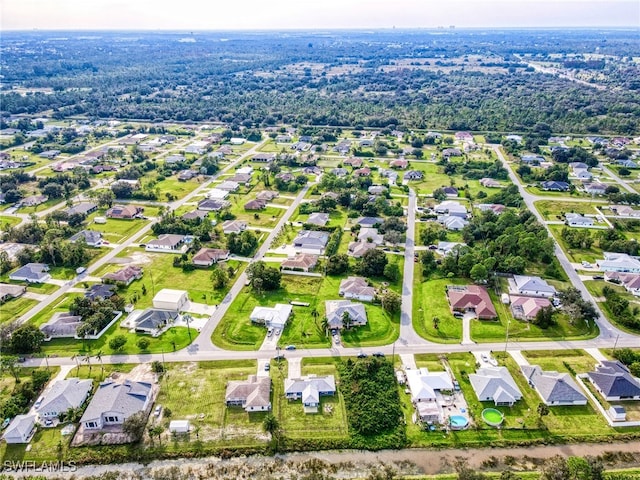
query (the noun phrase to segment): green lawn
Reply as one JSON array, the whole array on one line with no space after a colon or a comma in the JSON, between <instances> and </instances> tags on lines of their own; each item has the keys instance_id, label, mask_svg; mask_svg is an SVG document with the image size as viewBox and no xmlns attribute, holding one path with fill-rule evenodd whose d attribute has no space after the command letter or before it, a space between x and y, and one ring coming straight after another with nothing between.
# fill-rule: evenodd
<instances>
[{"instance_id":1,"label":"green lawn","mask_svg":"<svg viewBox=\"0 0 640 480\"><path fill-rule=\"evenodd\" d=\"M556 371L566 373L571 373L567 365L577 373L585 373L592 370L597 362L594 358L583 350L577 349L572 350L552 351L543 350L527 351L522 351L522 353L531 365L538 365L544 370Z\"/></svg>"},{"instance_id":2,"label":"green lawn","mask_svg":"<svg viewBox=\"0 0 640 480\"><path fill-rule=\"evenodd\" d=\"M627 292L625 288L621 286L606 282L602 280L588 280L583 282L585 286L594 297L598 304L609 321L618 328L626 332L638 334L639 332L636 330L631 329L619 323L615 315L610 310L606 303L599 300L604 300L602 293L603 287L607 286L618 292L618 294L629 302L629 306L631 310L640 305L640 300L632 294Z\"/></svg>"},{"instance_id":3,"label":"green lawn","mask_svg":"<svg viewBox=\"0 0 640 480\"><path fill-rule=\"evenodd\" d=\"M26 313L39 302L36 300L20 297L15 299L12 299L0 305L0 324L6 322L14 320Z\"/></svg>"},{"instance_id":4,"label":"green lawn","mask_svg":"<svg viewBox=\"0 0 640 480\"><path fill-rule=\"evenodd\" d=\"M96 385L112 375L113 373L122 374L131 372L138 364L105 364L101 363L99 358L94 356L89 359L89 362L84 361L78 362L76 366L69 372L66 378L73 378L92 379ZM97 350L94 355L98 353Z\"/></svg>"},{"instance_id":5,"label":"green lawn","mask_svg":"<svg viewBox=\"0 0 640 480\"><path fill-rule=\"evenodd\" d=\"M539 212L546 220L557 221L564 221L563 214L568 213L591 214L595 214L597 213L594 206L602 206L603 202L579 202L563 201L561 200L555 201L544 200L535 202L535 206Z\"/></svg>"},{"instance_id":6,"label":"green lawn","mask_svg":"<svg viewBox=\"0 0 640 480\"><path fill-rule=\"evenodd\" d=\"M87 220L88 229L101 232L104 239L112 243L121 243L137 232L149 222L142 219L135 219L131 220L107 218L105 224L98 224L93 221L96 216L105 217L106 210L99 210L89 216Z\"/></svg>"},{"instance_id":7,"label":"green lawn","mask_svg":"<svg viewBox=\"0 0 640 480\"><path fill-rule=\"evenodd\" d=\"M23 220L21 219L22 218L5 215L1 216L0 217L0 230L6 230L7 228L8 227L17 225Z\"/></svg>"},{"instance_id":8,"label":"green lawn","mask_svg":"<svg viewBox=\"0 0 640 480\"><path fill-rule=\"evenodd\" d=\"M50 199L40 205L24 207L19 208L18 211L20 213L27 214L41 212L50 208L54 206L64 202L64 199L57 198L59 199Z\"/></svg>"},{"instance_id":9,"label":"green lawn","mask_svg":"<svg viewBox=\"0 0 640 480\"><path fill-rule=\"evenodd\" d=\"M232 202L230 212L235 216L237 220L242 220L248 222L251 227L273 228L277 225L279 218L287 211L284 208L268 207L258 211L249 211L244 209L244 204L248 201L247 197L234 195L228 200Z\"/></svg>"},{"instance_id":10,"label":"green lawn","mask_svg":"<svg viewBox=\"0 0 640 480\"><path fill-rule=\"evenodd\" d=\"M414 355L416 366L419 368L426 368L430 371L445 371L444 366L441 359L442 355L436 354L430 354L416 354Z\"/></svg>"},{"instance_id":11,"label":"green lawn","mask_svg":"<svg viewBox=\"0 0 640 480\"><path fill-rule=\"evenodd\" d=\"M450 284L459 285L464 285L471 282L460 279L424 279L420 266L416 265L414 278L413 305L413 327L419 335L428 340L440 343L459 343L462 339L462 320L452 316L446 294L445 287ZM433 320L434 316L439 319L438 330L434 328Z\"/></svg>"}]
</instances>

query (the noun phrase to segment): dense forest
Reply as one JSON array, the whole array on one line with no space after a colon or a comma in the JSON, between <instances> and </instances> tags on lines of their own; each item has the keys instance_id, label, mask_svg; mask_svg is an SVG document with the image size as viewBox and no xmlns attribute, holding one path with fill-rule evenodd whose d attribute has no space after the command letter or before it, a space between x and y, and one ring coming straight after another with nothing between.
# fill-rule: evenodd
<instances>
[{"instance_id":1,"label":"dense forest","mask_svg":"<svg viewBox=\"0 0 640 480\"><path fill-rule=\"evenodd\" d=\"M157 121L217 121L249 127L280 124L385 127L528 132L543 122L554 132L634 135L640 128L640 68L633 58L640 56L636 31L612 30L548 31L415 31L368 32L210 33L154 33L102 32L94 34L66 32L8 32L3 35L0 64L3 73L2 110L10 114L50 112L57 118L78 115L94 118L124 118ZM597 72L598 88L550 74L536 72L529 62L552 62L573 72Z\"/></svg>"}]
</instances>

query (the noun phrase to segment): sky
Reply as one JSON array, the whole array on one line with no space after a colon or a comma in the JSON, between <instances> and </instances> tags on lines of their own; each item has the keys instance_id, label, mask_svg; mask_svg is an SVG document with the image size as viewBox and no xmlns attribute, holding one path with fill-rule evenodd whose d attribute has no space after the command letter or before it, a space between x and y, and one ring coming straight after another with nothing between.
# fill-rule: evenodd
<instances>
[{"instance_id":1,"label":"sky","mask_svg":"<svg viewBox=\"0 0 640 480\"><path fill-rule=\"evenodd\" d=\"M453 25L460 28L487 27L640 27L640 0L378 0L0 0L0 30L193 30L284 29L407 28L430 28Z\"/></svg>"}]
</instances>

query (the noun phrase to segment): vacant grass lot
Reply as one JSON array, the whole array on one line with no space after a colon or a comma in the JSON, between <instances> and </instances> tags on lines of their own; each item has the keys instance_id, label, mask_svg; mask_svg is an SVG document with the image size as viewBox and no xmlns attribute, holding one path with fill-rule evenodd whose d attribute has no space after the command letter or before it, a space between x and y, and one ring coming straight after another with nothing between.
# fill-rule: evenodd
<instances>
[{"instance_id":1,"label":"vacant grass lot","mask_svg":"<svg viewBox=\"0 0 640 480\"><path fill-rule=\"evenodd\" d=\"M637 297L632 294L628 293L624 287L603 281L604 280L588 280L584 282L585 286L593 296L608 320L618 328L624 331L637 334L638 331L629 328L619 323L615 315L611 311L605 302L602 293L603 287L608 286L614 290L623 298L629 301L629 305L631 310L638 306L640 301Z\"/></svg>"},{"instance_id":2,"label":"vacant grass lot","mask_svg":"<svg viewBox=\"0 0 640 480\"><path fill-rule=\"evenodd\" d=\"M577 373L585 373L592 370L597 362L594 358L583 350L577 349L571 350L564 350L560 352L543 350L529 351L523 351L522 353L531 365L538 365L544 370L558 371L564 373L571 373L569 367Z\"/></svg>"},{"instance_id":3,"label":"vacant grass lot","mask_svg":"<svg viewBox=\"0 0 640 480\"><path fill-rule=\"evenodd\" d=\"M462 320L454 317L451 313L445 290L447 285L464 285L470 282L462 279L424 279L421 268L418 264L415 269L413 292L413 327L419 335L428 340L440 343L459 343L462 338ZM439 318L438 329L434 328L433 317Z\"/></svg>"},{"instance_id":4,"label":"vacant grass lot","mask_svg":"<svg viewBox=\"0 0 640 480\"><path fill-rule=\"evenodd\" d=\"M5 230L9 227L18 225L22 220L21 218L5 215L4 216L0 216L0 230Z\"/></svg>"},{"instance_id":5,"label":"vacant grass lot","mask_svg":"<svg viewBox=\"0 0 640 480\"><path fill-rule=\"evenodd\" d=\"M535 202L535 206L538 211L546 220L555 221L564 221L563 215L567 213L592 214L598 214L593 206L602 206L603 202L579 202L563 201L561 200L555 201L544 200Z\"/></svg>"},{"instance_id":6,"label":"vacant grass lot","mask_svg":"<svg viewBox=\"0 0 640 480\"><path fill-rule=\"evenodd\" d=\"M26 313L38 303L38 300L29 299L22 297L9 300L1 305L0 306L0 324L6 322L14 320Z\"/></svg>"},{"instance_id":7,"label":"vacant grass lot","mask_svg":"<svg viewBox=\"0 0 640 480\"><path fill-rule=\"evenodd\" d=\"M230 200L232 202L230 211L236 218L238 220L246 221L252 227L269 228L273 228L277 225L279 218L287 211L284 208L268 207L258 211L250 211L244 209L244 205L249 199L244 196L240 197L240 196L233 195Z\"/></svg>"}]
</instances>

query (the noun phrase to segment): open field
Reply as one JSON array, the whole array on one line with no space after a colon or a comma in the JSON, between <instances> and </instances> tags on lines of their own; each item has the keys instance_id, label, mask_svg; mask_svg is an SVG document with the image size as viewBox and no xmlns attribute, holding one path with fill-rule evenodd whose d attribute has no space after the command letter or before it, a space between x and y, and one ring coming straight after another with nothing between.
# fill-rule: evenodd
<instances>
[{"instance_id":1,"label":"open field","mask_svg":"<svg viewBox=\"0 0 640 480\"><path fill-rule=\"evenodd\" d=\"M17 319L17 318L26 313L38 303L39 301L22 297L9 300L1 305L0 306L0 324Z\"/></svg>"},{"instance_id":2,"label":"open field","mask_svg":"<svg viewBox=\"0 0 640 480\"><path fill-rule=\"evenodd\" d=\"M447 285L463 285L470 282L460 279L424 279L420 267L416 266L414 277L413 304L413 327L419 335L428 340L440 343L459 343L462 339L462 320L453 316L448 303L445 289ZM433 320L434 316L440 319L436 330Z\"/></svg>"},{"instance_id":3,"label":"open field","mask_svg":"<svg viewBox=\"0 0 640 480\"><path fill-rule=\"evenodd\" d=\"M535 202L535 206L539 212L546 220L557 221L563 220L563 214L570 213L589 214L594 215L598 213L593 206L603 206L602 202L587 203L585 202L575 202L558 200L558 201L543 200Z\"/></svg>"}]
</instances>

